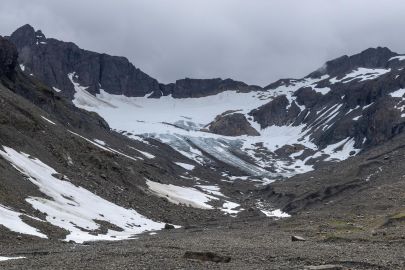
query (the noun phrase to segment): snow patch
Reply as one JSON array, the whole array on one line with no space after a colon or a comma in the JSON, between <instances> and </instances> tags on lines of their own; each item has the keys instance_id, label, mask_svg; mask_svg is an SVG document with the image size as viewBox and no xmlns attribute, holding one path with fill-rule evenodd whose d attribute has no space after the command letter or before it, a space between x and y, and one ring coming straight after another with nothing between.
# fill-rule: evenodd
<instances>
[{"instance_id":1,"label":"snow patch","mask_svg":"<svg viewBox=\"0 0 405 270\"><path fill-rule=\"evenodd\" d=\"M19 217L24 215L23 214L15 211L7 207L0 204L0 224L12 231L23 234L26 234L36 236L42 238L47 238L47 236L39 231L39 230L27 224ZM1 155L5 152L0 151L0 155Z\"/></svg>"},{"instance_id":2,"label":"snow patch","mask_svg":"<svg viewBox=\"0 0 405 270\"><path fill-rule=\"evenodd\" d=\"M320 88L315 87L311 88L318 93L322 93L320 94L324 95L330 92L332 90L328 87Z\"/></svg>"},{"instance_id":3,"label":"snow patch","mask_svg":"<svg viewBox=\"0 0 405 270\"><path fill-rule=\"evenodd\" d=\"M336 143L328 146L320 152L330 155L329 156L326 160L326 161L339 160L344 160L355 154L356 154L361 150L354 148L354 146L355 142L353 138L348 138Z\"/></svg>"},{"instance_id":4,"label":"snow patch","mask_svg":"<svg viewBox=\"0 0 405 270\"><path fill-rule=\"evenodd\" d=\"M119 240L131 238L134 235L147 231L163 229L164 224L153 221L141 215L132 209L126 209L104 199L81 187L76 186L69 182L57 179L53 175L57 173L54 169L41 162L41 161L24 153L20 153L8 147L3 147L4 151L0 151L0 155L7 160L19 171L26 176L28 180L38 187L41 192L45 194L47 198L37 197L30 197L25 200L32 205L32 207L46 214L46 220L53 225L59 227L66 229L69 233L66 237L65 241L73 241L79 243L86 241L111 240ZM100 228L97 220L108 222L122 229L122 231L117 231L110 228L106 234L96 234L94 235L90 232ZM21 228L22 231L45 237L30 226ZM16 221L16 214L11 213L11 222ZM17 227L22 226L21 222L16 222ZM4 222L2 218L0 222Z\"/></svg>"},{"instance_id":5,"label":"snow patch","mask_svg":"<svg viewBox=\"0 0 405 270\"><path fill-rule=\"evenodd\" d=\"M107 144L103 141L98 139L94 139L94 143L95 142L100 145L104 146Z\"/></svg>"},{"instance_id":6,"label":"snow patch","mask_svg":"<svg viewBox=\"0 0 405 270\"><path fill-rule=\"evenodd\" d=\"M261 210L261 212L265 214L267 217L284 218L291 217L290 215L286 213L281 211L280 209L278 209L271 211L265 210Z\"/></svg>"},{"instance_id":7,"label":"snow patch","mask_svg":"<svg viewBox=\"0 0 405 270\"><path fill-rule=\"evenodd\" d=\"M391 71L391 69L374 69L362 68L358 68L347 74L342 78L340 79L334 78L330 79L330 83L333 84L340 82L343 83L347 83L356 80L362 81L371 80L379 77Z\"/></svg>"},{"instance_id":8,"label":"snow patch","mask_svg":"<svg viewBox=\"0 0 405 270\"><path fill-rule=\"evenodd\" d=\"M82 86L78 83L76 83L74 79L78 77L75 72L67 74L69 79L73 85L75 90L74 98L72 102L78 107L83 106L98 107L103 106L109 107L113 107L112 105L107 102L104 101L99 99L87 91L88 87L84 87Z\"/></svg>"},{"instance_id":9,"label":"snow patch","mask_svg":"<svg viewBox=\"0 0 405 270\"><path fill-rule=\"evenodd\" d=\"M59 89L55 87L52 87L53 90L58 93L62 91L62 90Z\"/></svg>"},{"instance_id":10,"label":"snow patch","mask_svg":"<svg viewBox=\"0 0 405 270\"><path fill-rule=\"evenodd\" d=\"M105 151L118 154L134 161L138 161L139 159L140 158L133 157L125 154L119 151L109 147L104 146L102 146L106 144L103 141L104 144L97 143L95 139L95 141L93 141L70 130L68 130L71 134L75 135L83 139L97 147Z\"/></svg>"},{"instance_id":11,"label":"snow patch","mask_svg":"<svg viewBox=\"0 0 405 270\"><path fill-rule=\"evenodd\" d=\"M389 94L390 95L392 96L390 97L401 98L403 97L405 93L405 89L400 89L398 90L397 90Z\"/></svg>"},{"instance_id":12,"label":"snow patch","mask_svg":"<svg viewBox=\"0 0 405 270\"><path fill-rule=\"evenodd\" d=\"M5 261L12 260L23 259L27 257L18 256L20 257L8 257L0 256L0 261Z\"/></svg>"},{"instance_id":13,"label":"snow patch","mask_svg":"<svg viewBox=\"0 0 405 270\"><path fill-rule=\"evenodd\" d=\"M195 167L194 165L186 164L188 163L175 162L175 164L185 169L186 170L190 171L194 169Z\"/></svg>"},{"instance_id":14,"label":"snow patch","mask_svg":"<svg viewBox=\"0 0 405 270\"><path fill-rule=\"evenodd\" d=\"M389 61L396 60L402 61L405 60L405 55L398 55L400 56L396 56L389 59Z\"/></svg>"},{"instance_id":15,"label":"snow patch","mask_svg":"<svg viewBox=\"0 0 405 270\"><path fill-rule=\"evenodd\" d=\"M359 115L361 116L354 117L353 120L356 121L358 120L363 116Z\"/></svg>"},{"instance_id":16,"label":"snow patch","mask_svg":"<svg viewBox=\"0 0 405 270\"><path fill-rule=\"evenodd\" d=\"M41 118L50 123L54 125L56 125L56 123L43 116L41 116Z\"/></svg>"},{"instance_id":17,"label":"snow patch","mask_svg":"<svg viewBox=\"0 0 405 270\"><path fill-rule=\"evenodd\" d=\"M175 204L184 204L192 207L204 209L213 209L213 206L206 203L212 200L217 200L217 198L210 195L205 194L202 192L194 188L176 186L171 184L163 184L147 180L146 183L151 191L157 195L157 196L167 198L171 202Z\"/></svg>"}]
</instances>

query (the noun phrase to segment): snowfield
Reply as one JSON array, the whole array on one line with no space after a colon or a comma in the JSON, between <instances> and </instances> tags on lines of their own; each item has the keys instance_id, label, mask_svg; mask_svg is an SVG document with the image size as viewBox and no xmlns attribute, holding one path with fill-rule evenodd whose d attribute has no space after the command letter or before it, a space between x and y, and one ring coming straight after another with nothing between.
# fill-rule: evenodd
<instances>
[{"instance_id":1,"label":"snowfield","mask_svg":"<svg viewBox=\"0 0 405 270\"><path fill-rule=\"evenodd\" d=\"M177 204L182 204L191 207L205 209L214 209L214 207L207 203L213 200L217 201L221 199L225 201L219 209L224 212L230 214L235 214L239 213L242 209L237 209L241 206L236 203L224 200L225 196L220 192L218 187L214 186L206 186L198 185L196 186L205 192L203 192L192 187L182 187L170 184L163 184L146 179L146 183L151 191L156 195L160 197L166 198L170 202Z\"/></svg>"},{"instance_id":2,"label":"snowfield","mask_svg":"<svg viewBox=\"0 0 405 270\"><path fill-rule=\"evenodd\" d=\"M11 148L5 147L3 151L0 150L0 156L7 160L44 194L48 198L34 197L30 197L25 200L32 205L32 207L46 214L46 221L53 225L64 229L69 232L64 241L73 241L79 243L86 241L105 240L119 240L131 238L135 235L141 233L148 231L159 230L163 228L165 224L153 221L141 215L132 209L126 209L104 199L81 187L78 187L69 182L55 178L56 171L39 160L23 153L20 153ZM33 235L45 238L47 236L23 222L19 217L21 214L13 211L3 206L0 206L0 223L10 229L21 233ZM89 232L94 231L100 228L98 220L107 222L116 226L122 229L122 231L116 231L111 229L105 234L95 234Z\"/></svg>"},{"instance_id":3,"label":"snowfield","mask_svg":"<svg viewBox=\"0 0 405 270\"><path fill-rule=\"evenodd\" d=\"M12 231L19 233L31 235L36 236L42 238L47 238L47 236L35 228L27 224L22 221L21 216L23 216L23 214L15 211L7 207L0 204L0 224Z\"/></svg>"},{"instance_id":4,"label":"snowfield","mask_svg":"<svg viewBox=\"0 0 405 270\"><path fill-rule=\"evenodd\" d=\"M341 104L324 111L318 112L318 118L314 126L272 126L262 129L247 113L267 103L277 96L285 95L291 104L295 101L294 92L304 86L311 87L319 93L325 94L329 92L329 88L315 88L316 82L330 78L326 75L316 79L307 78L293 81L288 85L284 84L275 89L264 91L256 91L245 93L234 91L225 91L218 94L199 98L187 98L177 99L170 96L164 96L157 99L145 97L128 97L121 95L112 95L103 90L95 96L87 92L85 88L74 81L77 77L74 72L68 75L75 88L76 92L73 102L76 106L89 111L94 111L104 118L112 128L125 134L129 137L137 140L141 137L151 137L169 145L181 154L199 164L203 165L210 162L210 156L242 171L251 176L262 178L264 183L281 176L288 177L313 170L313 166L305 164L309 159L303 160L298 157L281 159L275 159L268 155L257 155L261 146L272 152L286 145L298 144L316 152L315 158L326 157L331 154L330 160L339 160L346 159L351 151L357 152L352 143L346 142L344 149L318 149L309 137L309 129L314 128L326 130L338 114ZM245 115L251 125L259 132L261 136L247 136L229 137L214 134L204 131L215 118L222 113L232 111L241 113ZM353 79L367 79L384 74L388 70L370 70L358 69L341 80L329 79L335 82ZM192 170L194 165L186 165L176 164L187 170ZM249 156L250 161L235 153ZM299 106L302 112L306 106ZM344 140L350 141L351 137Z\"/></svg>"}]
</instances>

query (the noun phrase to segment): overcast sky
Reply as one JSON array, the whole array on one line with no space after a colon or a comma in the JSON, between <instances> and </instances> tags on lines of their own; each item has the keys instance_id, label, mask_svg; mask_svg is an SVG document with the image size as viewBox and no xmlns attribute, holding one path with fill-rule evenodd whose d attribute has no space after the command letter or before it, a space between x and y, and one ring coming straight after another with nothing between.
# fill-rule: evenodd
<instances>
[{"instance_id":1,"label":"overcast sky","mask_svg":"<svg viewBox=\"0 0 405 270\"><path fill-rule=\"evenodd\" d=\"M0 35L7 35L23 24L29 23L37 29L42 29L46 36L74 42L85 49L128 57L138 67L161 82L168 83L184 77L196 78L227 77L263 86L277 79L287 77L302 77L321 66L327 60L346 54L354 54L369 47L386 46L395 51L405 53L405 1L401 0L191 0L73 0L66 1L52 0L1 0L0 19Z\"/></svg>"}]
</instances>

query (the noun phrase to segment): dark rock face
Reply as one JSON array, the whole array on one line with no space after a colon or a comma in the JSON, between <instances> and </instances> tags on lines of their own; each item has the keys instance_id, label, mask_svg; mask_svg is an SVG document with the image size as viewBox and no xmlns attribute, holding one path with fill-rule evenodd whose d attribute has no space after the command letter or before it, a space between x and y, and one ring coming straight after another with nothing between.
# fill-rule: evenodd
<instances>
[{"instance_id":1,"label":"dark rock face","mask_svg":"<svg viewBox=\"0 0 405 270\"><path fill-rule=\"evenodd\" d=\"M275 98L268 103L256 109L249 113L254 119L256 121L261 124L261 128L265 128L272 125L277 125L279 126L284 125L288 125L294 122L296 117L298 116L301 110L294 101L289 108L290 103L284 94Z\"/></svg>"},{"instance_id":2,"label":"dark rock face","mask_svg":"<svg viewBox=\"0 0 405 270\"><path fill-rule=\"evenodd\" d=\"M64 42L53 39L47 39L41 31L35 31L30 25L25 25L14 32L9 38L17 47L19 54L19 62L25 66L27 73L32 74L49 85L60 89L65 96L72 97L74 91L73 86L68 77L68 74L74 73L78 76L77 81L80 85L88 87L88 91L93 94L99 93L100 89L105 89L112 94L123 94L127 96L143 96L149 93L154 92L160 93L159 83L154 79L150 77L134 66L124 57L117 57L88 51L81 49L73 43Z\"/></svg>"},{"instance_id":3,"label":"dark rock face","mask_svg":"<svg viewBox=\"0 0 405 270\"><path fill-rule=\"evenodd\" d=\"M330 75L331 77L340 76L347 72L359 67L370 68L386 68L389 59L398 55L385 47L379 47L377 48L370 48L358 54L351 56L346 55L330 61L326 63L324 67L319 70L314 72L309 75L309 77L317 77L326 74Z\"/></svg>"},{"instance_id":4,"label":"dark rock face","mask_svg":"<svg viewBox=\"0 0 405 270\"><path fill-rule=\"evenodd\" d=\"M17 51L14 45L7 40L1 37L0 38L0 77L5 76L11 78L13 75L15 68L17 64L17 58L18 56Z\"/></svg>"},{"instance_id":5,"label":"dark rock face","mask_svg":"<svg viewBox=\"0 0 405 270\"><path fill-rule=\"evenodd\" d=\"M223 80L219 78L211 79L193 79L185 78L187 79L177 80L175 84L170 84L165 87L164 93L167 94L171 93L174 98L202 97L210 95L214 95L228 90L236 90L241 92L245 92L257 90L260 90L261 88L257 86L250 86L242 82L236 81L229 79Z\"/></svg>"},{"instance_id":6,"label":"dark rock face","mask_svg":"<svg viewBox=\"0 0 405 270\"><path fill-rule=\"evenodd\" d=\"M289 86L299 80L293 79L281 79L264 87L265 90L273 90L279 87L284 85L285 86Z\"/></svg>"},{"instance_id":7,"label":"dark rock face","mask_svg":"<svg viewBox=\"0 0 405 270\"><path fill-rule=\"evenodd\" d=\"M216 134L227 136L240 136L242 135L257 136L261 135L252 127L243 114L239 113L232 113L230 114L220 115L216 117L216 119L210 124L209 131Z\"/></svg>"},{"instance_id":8,"label":"dark rock face","mask_svg":"<svg viewBox=\"0 0 405 270\"><path fill-rule=\"evenodd\" d=\"M362 118L364 118L359 124L359 133L365 133L371 145L377 145L390 139L394 136L402 132L405 126L405 122L401 118L401 112L397 109L395 107L396 102L391 99L382 99L369 109L370 110L365 111Z\"/></svg>"},{"instance_id":9,"label":"dark rock face","mask_svg":"<svg viewBox=\"0 0 405 270\"><path fill-rule=\"evenodd\" d=\"M351 138L355 139L355 147L360 149L377 145L389 140L403 131L405 123L401 107L405 106L405 101L401 98L393 98L388 94L394 91L405 88L405 61L391 58L399 55L385 48L368 49L359 54L351 56L346 56L327 62L323 70L319 70L310 74L310 77L319 79L324 75L330 75L311 86L299 88L292 94L293 102L282 96L278 96L268 103L250 112L254 119L264 128L271 125L305 125L304 132L310 135L311 141L321 148ZM382 74L372 79L359 77L343 82L331 83L330 78L341 78L358 68L364 68L373 69L378 68L385 69L386 74ZM270 91L282 86L289 86L311 79L308 77L300 80L290 79L280 80L264 88ZM328 92L323 94L314 90L314 87L321 88L331 88ZM301 110L296 105L300 106Z\"/></svg>"},{"instance_id":10,"label":"dark rock face","mask_svg":"<svg viewBox=\"0 0 405 270\"><path fill-rule=\"evenodd\" d=\"M74 94L74 87L67 75L75 72L75 82L87 88L88 93L97 94L102 89L111 94L130 96L144 96L148 94L150 98L159 98L160 96L172 94L174 98L202 97L217 94L226 90L249 91L262 89L257 86L248 86L247 84L229 79L183 79L167 85L161 84L155 79L149 76L136 67L125 58L97 53L81 49L73 43L60 41L55 39L47 38L40 30L36 31L31 25L25 25L14 32L8 39L17 46L19 54L19 63L24 65L26 74L31 74L52 87L62 90L61 94L71 99Z\"/></svg>"},{"instance_id":11,"label":"dark rock face","mask_svg":"<svg viewBox=\"0 0 405 270\"><path fill-rule=\"evenodd\" d=\"M322 100L322 94L315 92L312 88L308 87L303 87L305 88L301 88L295 92L296 100L299 103L297 104L303 105L310 108L316 105L321 98Z\"/></svg>"}]
</instances>

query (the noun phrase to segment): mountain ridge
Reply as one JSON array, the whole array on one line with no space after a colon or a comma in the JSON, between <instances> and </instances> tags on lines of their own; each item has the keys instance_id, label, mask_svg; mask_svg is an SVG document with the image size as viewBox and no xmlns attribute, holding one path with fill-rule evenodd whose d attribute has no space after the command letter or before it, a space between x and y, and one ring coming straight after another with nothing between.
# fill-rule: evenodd
<instances>
[{"instance_id":1,"label":"mountain ridge","mask_svg":"<svg viewBox=\"0 0 405 270\"><path fill-rule=\"evenodd\" d=\"M66 77L59 75L75 72L78 76L80 84L87 86L90 93L95 94L99 93L100 89L108 89L109 93L114 94L123 94L127 96L144 96L148 94L151 98L155 98L165 95L172 95L179 98L184 97L197 97L202 95L213 94L229 89L239 89L243 91L254 89L261 89L257 86L249 86L244 83L228 79L223 80L219 78L211 79L192 79L188 78L177 80L175 83L165 84L160 83L134 66L127 58L119 56L113 56L103 53L101 54L81 49L72 42L67 42L46 38L40 29L36 31L31 25L27 24L14 31L8 38L18 47L20 57L19 61L30 73L34 74L53 87L62 91L67 97L72 98L73 92L73 88ZM184 88L191 84L200 90L196 92L189 92ZM86 61L88 66L82 67L80 63ZM209 93L201 93L205 89L209 88ZM40 63L46 63L48 67L44 68ZM115 81L119 83L112 83Z\"/></svg>"}]
</instances>

